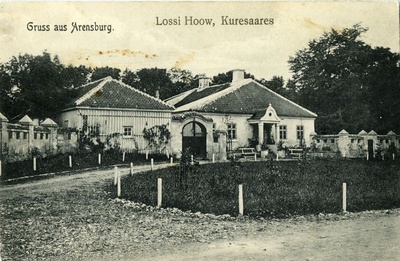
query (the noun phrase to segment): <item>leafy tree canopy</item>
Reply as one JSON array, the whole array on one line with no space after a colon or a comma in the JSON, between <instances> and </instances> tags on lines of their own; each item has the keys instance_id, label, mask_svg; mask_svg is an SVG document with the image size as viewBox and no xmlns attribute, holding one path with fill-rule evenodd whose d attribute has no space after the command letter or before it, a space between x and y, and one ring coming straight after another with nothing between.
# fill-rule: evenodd
<instances>
[{"instance_id":1,"label":"leafy tree canopy","mask_svg":"<svg viewBox=\"0 0 400 261\"><path fill-rule=\"evenodd\" d=\"M297 102L318 114L316 125L317 133L336 133L343 129L352 132L357 132L363 129L368 130L373 129L377 131L386 132L391 129L400 132L400 125L396 119L400 113L399 55L392 53L388 49L380 48L374 48L362 41L359 37L368 30L357 24L341 31L333 30L324 34L318 39L311 40L306 48L297 52L295 56L289 59L290 68L293 73L293 83L290 87L295 93L294 97Z\"/></svg>"}]
</instances>

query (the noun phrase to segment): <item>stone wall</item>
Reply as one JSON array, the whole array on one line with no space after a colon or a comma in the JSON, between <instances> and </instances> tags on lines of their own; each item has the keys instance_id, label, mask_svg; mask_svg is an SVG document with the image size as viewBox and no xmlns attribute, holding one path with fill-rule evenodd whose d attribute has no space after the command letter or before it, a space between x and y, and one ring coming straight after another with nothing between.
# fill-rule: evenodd
<instances>
[{"instance_id":1,"label":"stone wall","mask_svg":"<svg viewBox=\"0 0 400 261\"><path fill-rule=\"evenodd\" d=\"M367 132L363 130L356 134L349 134L347 131L343 130L337 134L327 135L319 135L315 133L310 134L312 142L311 147L311 151L315 153L320 153L320 155L327 154L337 154L338 156L352 158L368 158L369 143L371 147L372 157L392 157L400 154L400 135L398 135L392 131L389 132L385 135L379 135L374 131Z\"/></svg>"},{"instance_id":2,"label":"stone wall","mask_svg":"<svg viewBox=\"0 0 400 261\"><path fill-rule=\"evenodd\" d=\"M51 119L46 119L38 125L27 115L22 118L18 123L9 123L7 118L0 113L0 126L1 130L0 135L0 158L1 160L10 162L23 160L31 158L33 156L45 157L49 155L54 155L60 153L74 152L78 146L77 136L77 132L69 128L59 128L57 124Z\"/></svg>"}]
</instances>

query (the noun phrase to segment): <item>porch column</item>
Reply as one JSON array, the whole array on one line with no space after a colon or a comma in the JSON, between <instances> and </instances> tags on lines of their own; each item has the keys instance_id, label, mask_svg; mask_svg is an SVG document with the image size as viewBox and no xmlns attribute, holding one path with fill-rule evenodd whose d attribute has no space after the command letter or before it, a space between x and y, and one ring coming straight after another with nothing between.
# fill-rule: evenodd
<instances>
[{"instance_id":1,"label":"porch column","mask_svg":"<svg viewBox=\"0 0 400 261\"><path fill-rule=\"evenodd\" d=\"M279 127L277 122L275 125L275 143L278 144L279 142L280 137L279 136Z\"/></svg>"},{"instance_id":2,"label":"porch column","mask_svg":"<svg viewBox=\"0 0 400 261\"><path fill-rule=\"evenodd\" d=\"M261 144L265 143L264 142L264 124L265 123L261 122L259 123L258 124L258 131L259 137L258 137L260 145Z\"/></svg>"}]
</instances>

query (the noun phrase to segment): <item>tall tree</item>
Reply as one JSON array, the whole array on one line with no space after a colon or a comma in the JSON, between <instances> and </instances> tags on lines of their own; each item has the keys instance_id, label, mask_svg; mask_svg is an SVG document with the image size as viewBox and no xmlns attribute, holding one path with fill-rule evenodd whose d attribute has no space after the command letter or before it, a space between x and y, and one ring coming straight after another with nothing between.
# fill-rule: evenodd
<instances>
[{"instance_id":1,"label":"tall tree","mask_svg":"<svg viewBox=\"0 0 400 261\"><path fill-rule=\"evenodd\" d=\"M154 68L145 68L140 70L136 73L139 79L137 83L137 88L155 97L157 90L161 99L164 99L171 96L170 94L172 83L170 79L166 69Z\"/></svg>"},{"instance_id":2,"label":"tall tree","mask_svg":"<svg viewBox=\"0 0 400 261\"><path fill-rule=\"evenodd\" d=\"M113 79L120 80L121 76L120 77L121 70L117 68L114 68L106 66L107 67L98 67L94 68L91 77L91 81L95 81L106 77L110 75Z\"/></svg>"},{"instance_id":3,"label":"tall tree","mask_svg":"<svg viewBox=\"0 0 400 261\"><path fill-rule=\"evenodd\" d=\"M392 97L398 97L399 89L398 80L398 55L390 53L387 49L384 53L380 48L373 48L358 38L368 30L358 25L340 31L334 30L324 34L321 38L310 41L307 48L297 52L295 56L289 59L290 68L294 74L292 88L296 90L297 101L306 107L319 114L316 123L318 133L334 133L344 129L350 132L357 132L363 129L375 129L380 128L376 114L373 110L373 94L377 89L377 83L381 78L380 70L388 70L385 60L391 60L389 73L384 73L388 80L384 85L380 85L390 97L385 102L395 101ZM379 111L384 108L380 106ZM392 125L387 127L396 127Z\"/></svg>"}]
</instances>

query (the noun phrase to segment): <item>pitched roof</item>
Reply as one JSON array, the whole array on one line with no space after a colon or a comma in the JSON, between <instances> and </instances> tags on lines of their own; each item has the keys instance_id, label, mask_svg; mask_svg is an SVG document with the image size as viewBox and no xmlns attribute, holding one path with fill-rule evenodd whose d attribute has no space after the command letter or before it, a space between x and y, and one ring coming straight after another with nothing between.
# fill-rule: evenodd
<instances>
[{"instance_id":1,"label":"pitched roof","mask_svg":"<svg viewBox=\"0 0 400 261\"><path fill-rule=\"evenodd\" d=\"M251 79L245 79L233 83L222 85L209 87L199 92L193 92L185 97L183 100L175 104L176 110L177 112L190 110L206 112L231 113L255 114L260 114L271 104L279 116L300 117L309 117L316 118L316 114L285 98ZM205 95L199 95L203 93Z\"/></svg>"},{"instance_id":2,"label":"pitched roof","mask_svg":"<svg viewBox=\"0 0 400 261\"><path fill-rule=\"evenodd\" d=\"M134 109L157 110L173 110L174 108L157 98L153 97L130 86L114 79L110 77L104 78L83 86L80 88L78 96L68 107L73 107L78 106L100 108L117 108Z\"/></svg>"}]
</instances>

